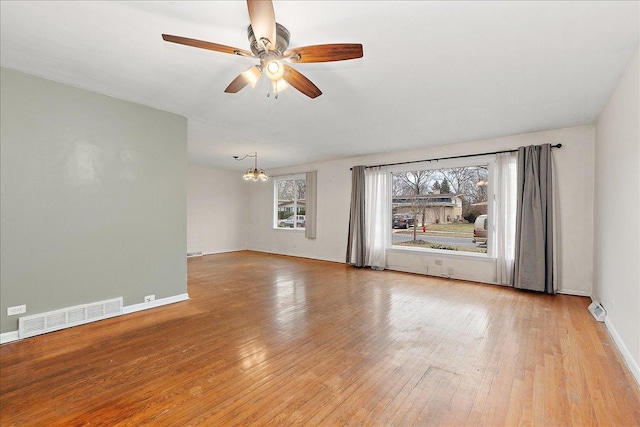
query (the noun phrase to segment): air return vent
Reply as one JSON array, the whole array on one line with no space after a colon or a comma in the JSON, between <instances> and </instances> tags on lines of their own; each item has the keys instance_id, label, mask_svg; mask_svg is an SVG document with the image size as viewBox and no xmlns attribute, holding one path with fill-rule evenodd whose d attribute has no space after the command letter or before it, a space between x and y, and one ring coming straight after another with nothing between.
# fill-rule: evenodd
<instances>
[{"instance_id":1,"label":"air return vent","mask_svg":"<svg viewBox=\"0 0 640 427\"><path fill-rule=\"evenodd\" d=\"M603 307L602 305L595 301L590 304L588 308L591 313L596 320L603 323L606 315L606 312Z\"/></svg>"},{"instance_id":2,"label":"air return vent","mask_svg":"<svg viewBox=\"0 0 640 427\"><path fill-rule=\"evenodd\" d=\"M19 327L18 332L20 338L25 338L66 328L104 319L116 316L123 314L123 297L114 299L76 306L44 313L19 318Z\"/></svg>"}]
</instances>

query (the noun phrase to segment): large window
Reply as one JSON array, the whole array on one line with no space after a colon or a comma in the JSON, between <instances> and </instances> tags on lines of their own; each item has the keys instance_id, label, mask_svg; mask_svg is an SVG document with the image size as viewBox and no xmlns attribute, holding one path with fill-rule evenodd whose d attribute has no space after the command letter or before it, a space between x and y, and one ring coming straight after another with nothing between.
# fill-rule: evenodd
<instances>
[{"instance_id":1,"label":"large window","mask_svg":"<svg viewBox=\"0 0 640 427\"><path fill-rule=\"evenodd\" d=\"M274 179L274 228L285 229L305 229L306 183L304 174L294 176L284 177Z\"/></svg>"},{"instance_id":2,"label":"large window","mask_svg":"<svg viewBox=\"0 0 640 427\"><path fill-rule=\"evenodd\" d=\"M452 167L392 172L392 245L405 247L479 253L487 254L491 222L489 218L491 207L488 199L491 165L485 158L481 163Z\"/></svg>"}]
</instances>

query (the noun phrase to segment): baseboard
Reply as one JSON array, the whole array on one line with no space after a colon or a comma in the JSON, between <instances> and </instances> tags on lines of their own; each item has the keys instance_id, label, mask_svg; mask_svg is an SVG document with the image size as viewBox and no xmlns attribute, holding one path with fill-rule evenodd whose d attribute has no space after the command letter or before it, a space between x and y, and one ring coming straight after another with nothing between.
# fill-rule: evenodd
<instances>
[{"instance_id":1,"label":"baseboard","mask_svg":"<svg viewBox=\"0 0 640 427\"><path fill-rule=\"evenodd\" d=\"M589 291L582 290L566 289L560 289L556 292L559 294L589 297L591 296L591 292Z\"/></svg>"},{"instance_id":2,"label":"baseboard","mask_svg":"<svg viewBox=\"0 0 640 427\"><path fill-rule=\"evenodd\" d=\"M187 293L177 295L152 301L123 307L123 315L129 314L140 311L187 300L189 299L188 293ZM15 331L11 331L0 334L0 344L3 344L19 340L19 334L17 330Z\"/></svg>"},{"instance_id":3,"label":"baseboard","mask_svg":"<svg viewBox=\"0 0 640 427\"><path fill-rule=\"evenodd\" d=\"M205 251L201 254L204 256L208 255L212 255L226 253L238 252L243 251L248 249L219 249L221 250L209 251Z\"/></svg>"},{"instance_id":4,"label":"baseboard","mask_svg":"<svg viewBox=\"0 0 640 427\"><path fill-rule=\"evenodd\" d=\"M0 344L3 344L18 340L19 338L19 333L16 329L16 331L5 332L5 333L0 334Z\"/></svg>"},{"instance_id":5,"label":"baseboard","mask_svg":"<svg viewBox=\"0 0 640 427\"><path fill-rule=\"evenodd\" d=\"M123 314L128 314L144 310L158 307L178 302L184 301L189 299L188 293L186 293L177 295L156 300L132 305L123 307Z\"/></svg>"},{"instance_id":6,"label":"baseboard","mask_svg":"<svg viewBox=\"0 0 640 427\"><path fill-rule=\"evenodd\" d=\"M605 317L605 325L609 333L617 347L621 353L627 365L639 386L640 386L640 368L637 360L636 362L622 339L617 332L613 324L610 320L609 317Z\"/></svg>"},{"instance_id":7,"label":"baseboard","mask_svg":"<svg viewBox=\"0 0 640 427\"><path fill-rule=\"evenodd\" d=\"M242 251L248 251L262 253L266 254L286 256L298 258L330 262L345 264L344 259L332 258L323 257L319 256L310 256L292 253L276 252L270 250L254 249L245 249Z\"/></svg>"},{"instance_id":8,"label":"baseboard","mask_svg":"<svg viewBox=\"0 0 640 427\"><path fill-rule=\"evenodd\" d=\"M429 272L424 270L410 268L410 267L394 265L387 265L386 270L408 273L416 274L425 276L441 278L446 278L454 280L466 281L470 282L486 284L497 285L501 285L497 283L479 280L478 277L461 274L448 275L440 272Z\"/></svg>"}]
</instances>

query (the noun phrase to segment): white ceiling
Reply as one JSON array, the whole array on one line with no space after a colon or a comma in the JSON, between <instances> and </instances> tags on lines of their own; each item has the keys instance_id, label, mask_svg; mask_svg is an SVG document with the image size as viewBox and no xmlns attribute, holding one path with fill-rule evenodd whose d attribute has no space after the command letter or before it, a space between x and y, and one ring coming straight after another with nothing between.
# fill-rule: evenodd
<instances>
[{"instance_id":1,"label":"white ceiling","mask_svg":"<svg viewBox=\"0 0 640 427\"><path fill-rule=\"evenodd\" d=\"M247 87L235 95L222 92L236 75L258 61L164 42L162 32L248 49L246 30L249 21L245 2L237 1L195 2L1 1L0 61L3 66L186 116L189 120L189 162L240 171L247 165L233 161L232 156L258 151L261 167L270 168L330 159L394 151L594 123L639 43L639 2L563 2L274 1L276 19L291 32L290 47L329 43L363 43L363 59L333 63L293 65L324 92L319 98L310 99L290 87L276 99L266 97L266 86Z\"/></svg>"}]
</instances>

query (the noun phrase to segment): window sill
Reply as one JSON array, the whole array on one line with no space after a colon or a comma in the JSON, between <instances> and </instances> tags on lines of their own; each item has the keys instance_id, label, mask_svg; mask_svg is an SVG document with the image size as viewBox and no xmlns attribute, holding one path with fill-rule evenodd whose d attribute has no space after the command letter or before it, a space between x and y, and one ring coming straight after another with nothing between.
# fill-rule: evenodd
<instances>
[{"instance_id":1,"label":"window sill","mask_svg":"<svg viewBox=\"0 0 640 427\"><path fill-rule=\"evenodd\" d=\"M279 227L273 227L272 229L276 231L291 232L304 232L305 230L305 228L297 228Z\"/></svg>"},{"instance_id":2,"label":"window sill","mask_svg":"<svg viewBox=\"0 0 640 427\"><path fill-rule=\"evenodd\" d=\"M485 253L479 253L455 251L436 249L418 248L398 246L389 246L386 251L401 253L425 254L431 256L446 257L458 259L465 258L482 261L495 262L495 258L491 257Z\"/></svg>"}]
</instances>

